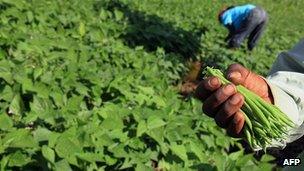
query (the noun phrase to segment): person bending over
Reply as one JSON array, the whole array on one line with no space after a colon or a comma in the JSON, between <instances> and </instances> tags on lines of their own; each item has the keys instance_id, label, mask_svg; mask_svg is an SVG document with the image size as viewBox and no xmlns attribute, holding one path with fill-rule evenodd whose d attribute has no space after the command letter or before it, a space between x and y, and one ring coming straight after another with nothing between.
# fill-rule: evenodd
<instances>
[{"instance_id":1,"label":"person bending over","mask_svg":"<svg viewBox=\"0 0 304 171\"><path fill-rule=\"evenodd\" d=\"M225 26L229 31L228 37L224 40L228 42L228 48L239 48L244 39L248 37L248 49L251 50L255 47L263 32L265 28L268 19L267 14L262 8L251 4L239 6L231 6L223 10L219 13L218 18L219 22Z\"/></svg>"}]
</instances>

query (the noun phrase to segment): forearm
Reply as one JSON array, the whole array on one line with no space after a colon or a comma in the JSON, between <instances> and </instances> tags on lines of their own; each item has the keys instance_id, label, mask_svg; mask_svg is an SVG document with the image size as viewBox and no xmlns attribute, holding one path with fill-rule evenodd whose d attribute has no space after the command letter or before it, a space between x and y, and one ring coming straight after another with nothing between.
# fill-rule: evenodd
<instances>
[{"instance_id":1,"label":"forearm","mask_svg":"<svg viewBox=\"0 0 304 171\"><path fill-rule=\"evenodd\" d=\"M290 143L298 139L304 135L304 123L303 125L304 117L304 64L303 66L304 58L304 41L302 40L292 49L290 51L281 53L276 60L273 65L268 77L265 79L269 87L274 100L274 104L282 110L296 125L294 128L289 131L286 141L278 141L273 143L270 147L285 147L287 143Z\"/></svg>"},{"instance_id":2,"label":"forearm","mask_svg":"<svg viewBox=\"0 0 304 171\"><path fill-rule=\"evenodd\" d=\"M304 85L304 74L292 72L288 72L280 71L282 72L277 72L271 75L264 79L267 83L273 98L273 104L279 108L295 123L295 127L290 129L286 137L283 138L286 140L276 140L272 141L272 144L268 147L273 147L284 148L287 144L292 142L298 139L304 135L304 126L303 122L304 118L304 91L303 93ZM257 148L254 150L261 150L261 148Z\"/></svg>"},{"instance_id":3,"label":"forearm","mask_svg":"<svg viewBox=\"0 0 304 171\"><path fill-rule=\"evenodd\" d=\"M229 35L233 35L235 31L235 29L233 25L232 24L228 24L225 26L229 31Z\"/></svg>"}]
</instances>

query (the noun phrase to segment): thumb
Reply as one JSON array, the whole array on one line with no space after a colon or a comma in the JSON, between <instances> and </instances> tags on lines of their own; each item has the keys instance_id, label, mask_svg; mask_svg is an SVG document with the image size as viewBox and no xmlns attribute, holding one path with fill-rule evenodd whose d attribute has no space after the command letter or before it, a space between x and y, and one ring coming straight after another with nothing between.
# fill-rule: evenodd
<instances>
[{"instance_id":1,"label":"thumb","mask_svg":"<svg viewBox=\"0 0 304 171\"><path fill-rule=\"evenodd\" d=\"M252 91L261 97L268 102L273 103L273 98L268 85L264 79L260 76L252 72L246 68L239 64L233 64L228 67L228 69L226 75L229 81L230 80L233 84L237 85L241 85Z\"/></svg>"},{"instance_id":2,"label":"thumb","mask_svg":"<svg viewBox=\"0 0 304 171\"><path fill-rule=\"evenodd\" d=\"M226 74L228 79L233 83L237 85L241 84L242 85L246 87L247 87L248 84L248 80L251 80L250 77L254 77L254 75L252 75L250 70L246 69L246 68L239 64L233 64L229 66Z\"/></svg>"},{"instance_id":3,"label":"thumb","mask_svg":"<svg viewBox=\"0 0 304 171\"><path fill-rule=\"evenodd\" d=\"M229 73L227 77L232 83L237 84L235 85L241 84L245 81L244 80L241 73L237 71L232 71L234 72Z\"/></svg>"}]
</instances>

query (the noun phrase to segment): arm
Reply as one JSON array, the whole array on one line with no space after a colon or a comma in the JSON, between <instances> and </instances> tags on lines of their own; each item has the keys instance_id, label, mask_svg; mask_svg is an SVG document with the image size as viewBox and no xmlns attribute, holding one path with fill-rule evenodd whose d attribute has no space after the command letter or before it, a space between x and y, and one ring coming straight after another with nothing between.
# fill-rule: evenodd
<instances>
[{"instance_id":1,"label":"arm","mask_svg":"<svg viewBox=\"0 0 304 171\"><path fill-rule=\"evenodd\" d=\"M226 36L225 41L229 41L233 35L235 31L235 29L233 25L231 24L229 24L225 26L229 31L229 33L227 37Z\"/></svg>"},{"instance_id":2,"label":"arm","mask_svg":"<svg viewBox=\"0 0 304 171\"><path fill-rule=\"evenodd\" d=\"M228 35L225 39L225 41L229 41L230 37L231 38L235 31L235 29L233 25L231 14L231 11L229 10L225 12L222 16L222 18L221 23L229 30L229 34Z\"/></svg>"},{"instance_id":3,"label":"arm","mask_svg":"<svg viewBox=\"0 0 304 171\"><path fill-rule=\"evenodd\" d=\"M282 142L277 145L284 146L288 143L292 142L304 135L304 126L303 122L304 118L304 40L302 40L292 49L290 51L281 53L276 60L271 69L269 75L266 79L269 85L274 98L275 105L276 105L292 119L298 126L298 127L290 131L290 133L287 142Z\"/></svg>"}]
</instances>

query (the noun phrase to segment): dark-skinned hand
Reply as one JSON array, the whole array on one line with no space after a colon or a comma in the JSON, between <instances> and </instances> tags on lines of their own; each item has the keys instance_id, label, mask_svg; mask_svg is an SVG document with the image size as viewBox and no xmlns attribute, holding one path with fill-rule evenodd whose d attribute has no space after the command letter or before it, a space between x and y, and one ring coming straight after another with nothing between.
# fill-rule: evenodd
<instances>
[{"instance_id":1,"label":"dark-skinned hand","mask_svg":"<svg viewBox=\"0 0 304 171\"><path fill-rule=\"evenodd\" d=\"M242 133L242 129L244 125L245 121L243 114L240 109L244 103L244 98L241 94L236 91L236 85L242 85L258 95L266 101L273 104L273 98L269 87L265 80L260 76L252 72L239 64L233 64L228 67L226 74L226 78L231 81L232 84L222 85L220 81L217 77L209 77L201 81L196 89L195 96L203 102L203 112L207 115L215 119L216 124L221 127L226 129L228 134L233 137L240 137Z\"/></svg>"}]
</instances>

